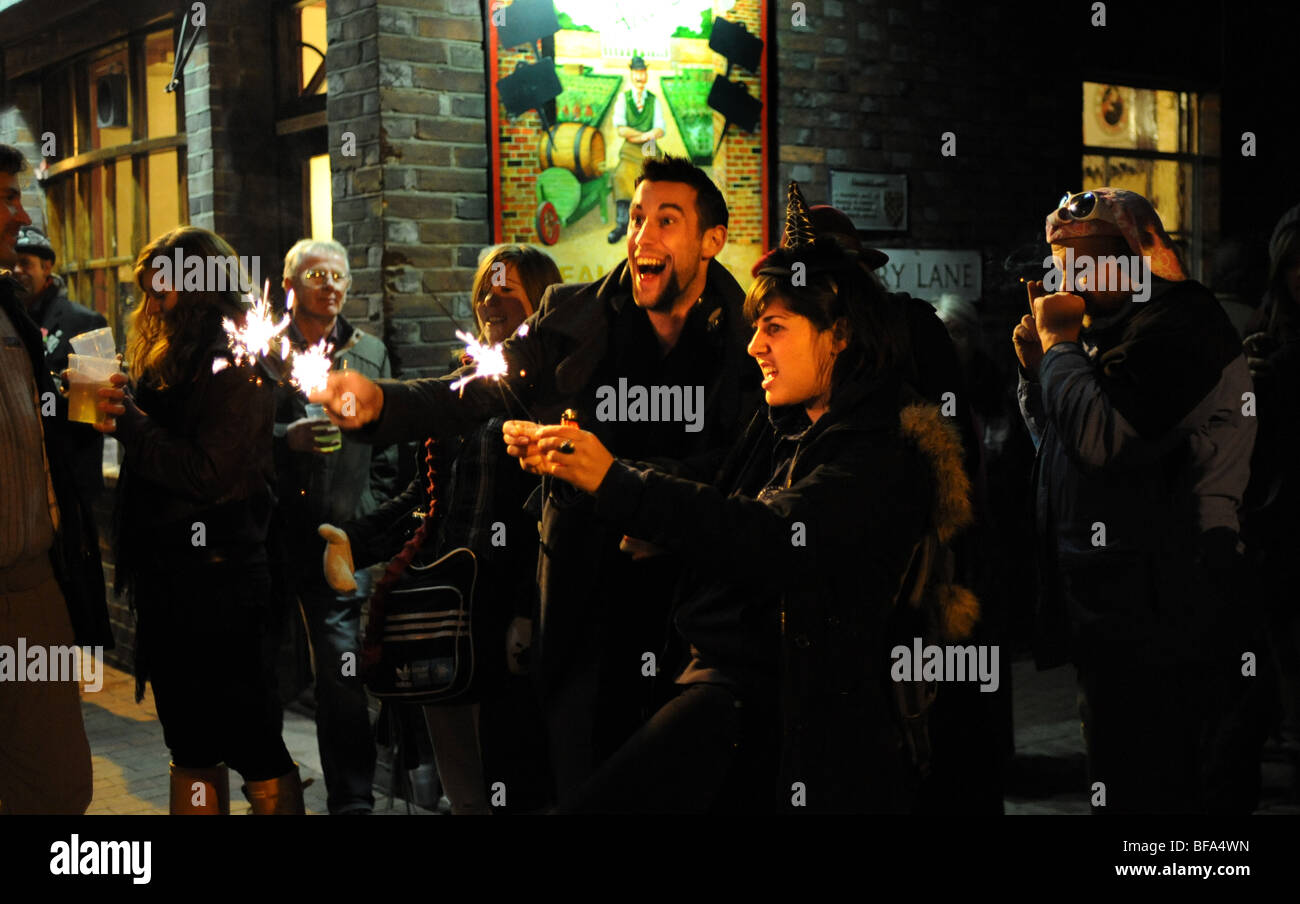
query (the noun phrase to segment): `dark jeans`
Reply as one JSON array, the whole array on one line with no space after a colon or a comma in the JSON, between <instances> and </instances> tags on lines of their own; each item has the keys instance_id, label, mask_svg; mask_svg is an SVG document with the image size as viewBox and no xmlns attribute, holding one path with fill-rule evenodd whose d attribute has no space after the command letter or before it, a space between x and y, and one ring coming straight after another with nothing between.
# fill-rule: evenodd
<instances>
[{"instance_id":1,"label":"dark jeans","mask_svg":"<svg viewBox=\"0 0 1300 904\"><path fill-rule=\"evenodd\" d=\"M300 586L299 597L312 648L315 671L316 717L318 744L327 791L327 804L330 814L372 809L374 804L372 787L376 760L376 747L370 721L366 690L360 677L360 651L361 607L371 591L369 575L362 571L355 574L357 590L349 594L338 594L317 578L307 577Z\"/></svg>"},{"instance_id":2,"label":"dark jeans","mask_svg":"<svg viewBox=\"0 0 1300 904\"><path fill-rule=\"evenodd\" d=\"M137 599L142 638L148 646L148 672L165 741L177 766L200 768L225 763L249 782L280 777L293 769L293 761L281 738L282 713L276 687L270 627L270 575L265 563L226 562L197 564L187 569L149 569L138 583Z\"/></svg>"},{"instance_id":3,"label":"dark jeans","mask_svg":"<svg viewBox=\"0 0 1300 904\"><path fill-rule=\"evenodd\" d=\"M1093 813L1250 813L1257 805L1260 787L1259 760L1263 738L1252 717L1253 696L1258 692L1260 678L1241 675L1241 661L1228 659L1205 663L1151 666L1135 663L1079 666L1079 704L1088 756L1090 799L1095 781L1105 784L1105 807L1093 807Z\"/></svg>"},{"instance_id":4,"label":"dark jeans","mask_svg":"<svg viewBox=\"0 0 1300 904\"><path fill-rule=\"evenodd\" d=\"M683 685L679 693L666 703L586 781L561 800L557 813L707 813L722 795L741 735L741 703L725 686L706 684Z\"/></svg>"}]
</instances>

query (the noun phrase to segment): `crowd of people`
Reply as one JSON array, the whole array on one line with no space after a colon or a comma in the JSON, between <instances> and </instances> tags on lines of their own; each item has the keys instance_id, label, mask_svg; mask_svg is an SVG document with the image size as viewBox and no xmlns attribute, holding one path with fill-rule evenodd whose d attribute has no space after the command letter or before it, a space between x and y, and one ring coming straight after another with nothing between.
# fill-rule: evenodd
<instances>
[{"instance_id":1,"label":"crowd of people","mask_svg":"<svg viewBox=\"0 0 1300 904\"><path fill-rule=\"evenodd\" d=\"M63 296L49 241L29 225L17 184L22 155L0 146L0 263L14 274L1 280L0 465L7 503L0 521L0 643L112 645L93 515L101 432L124 448L114 508L116 586L134 608L137 699L151 686L171 759L171 813L229 813L228 768L236 769L254 814L303 813L302 780L284 742L275 664L287 612L305 624L314 663L317 732L330 814L370 813L377 752L365 680L386 634L371 630L410 573L466 549L473 555L472 678L456 694L405 706L427 730L452 813L1000 812L1011 736L1007 670L1019 620L1040 667L1075 666L1094 812L1250 812L1258 801L1260 751L1270 735L1297 749L1300 621L1283 588L1295 484L1291 408L1300 385L1300 206L1276 226L1264 303L1237 311L1190 278L1150 202L1130 191L1103 187L1065 196L1045 217L1045 236L1059 271L1027 282L1026 313L997 356L983 350L979 314L954 298L930 303L887 291L873 271L885 262L838 209L809 205L791 182L781 242L754 265L747 289L718 261L729 232L726 199L704 171L680 159L647 157L620 214L628 256L593 284L566 284L545 252L513 244L484 249L470 289L479 342L503 353L500 379L470 379L484 363L472 349L445 378L394 381L386 345L342 316L351 280L348 248L304 238L284 258L283 289L294 294L286 340L298 353L327 342L334 369L308 396L268 362L232 354L223 322L243 323L247 307L234 287L186 289L154 264L175 254L236 261L222 237L189 225L154 238L134 264L141 297L130 318L122 372L100 393L98 432L70 421L54 385L72 336L104 323ZM82 813L91 801L90 758L74 680L0 684L0 813ZM632 417L607 403L612 386L657 391L660 417ZM1075 276L1079 259L1146 261L1119 283ZM945 672L945 661L1003 645L994 674ZM899 650L938 650L938 664L900 668ZM1011 496L1033 507L1023 542L1014 534ZM413 478L399 489L403 443L419 450ZM701 401L694 420L667 404L673 393ZM1033 585L1026 613L1010 600L1011 584ZM1015 356L1014 389L993 362Z\"/></svg>"}]
</instances>

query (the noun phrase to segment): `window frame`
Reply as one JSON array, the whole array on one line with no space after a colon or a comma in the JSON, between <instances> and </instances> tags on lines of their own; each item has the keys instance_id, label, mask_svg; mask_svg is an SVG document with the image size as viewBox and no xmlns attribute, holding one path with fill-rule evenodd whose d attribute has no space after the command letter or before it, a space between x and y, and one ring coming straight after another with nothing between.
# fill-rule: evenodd
<instances>
[{"instance_id":1,"label":"window frame","mask_svg":"<svg viewBox=\"0 0 1300 904\"><path fill-rule=\"evenodd\" d=\"M1206 250L1217 240L1220 200L1217 190L1211 195L1207 190L1206 168L1212 167L1221 176L1221 153L1205 153L1204 117L1208 105L1217 111L1221 107L1219 92L1191 87L1138 83L1097 77L1082 79L1080 86L1092 83L1125 88L1174 92L1189 99L1186 115L1180 114L1179 146L1193 151L1167 151L1085 144L1082 135L1084 118L1090 114L1085 101L1081 99L1080 167L1080 186L1084 176L1083 161L1089 157L1103 158L1102 186L1108 184L1109 159L1116 158L1173 162L1189 165L1192 180L1183 227L1171 235L1181 251L1189 278L1201 279L1207 259ZM1215 135L1222 123L1215 122ZM1080 90L1081 98L1086 97L1086 91Z\"/></svg>"},{"instance_id":2,"label":"window frame","mask_svg":"<svg viewBox=\"0 0 1300 904\"><path fill-rule=\"evenodd\" d=\"M52 66L41 73L42 115L69 136L75 153L48 166L40 175L47 224L58 224L52 232L59 252L59 271L67 283L70 297L102 312L119 334L130 299L121 297L116 271L124 265L130 265L149 239L149 156L162 151L175 150L177 165L177 223L189 222L187 136L184 130L184 91L175 91L177 133L148 138L147 45L150 38L165 32L174 49L177 35L175 25L168 31L154 26ZM83 151L90 137L90 70L96 61L126 50L130 142ZM130 160L132 216L130 248L117 247L117 195L118 163ZM101 194L115 202L103 205L101 227L104 253L95 253L95 222L88 214L100 201L94 196L95 174L99 174Z\"/></svg>"}]
</instances>

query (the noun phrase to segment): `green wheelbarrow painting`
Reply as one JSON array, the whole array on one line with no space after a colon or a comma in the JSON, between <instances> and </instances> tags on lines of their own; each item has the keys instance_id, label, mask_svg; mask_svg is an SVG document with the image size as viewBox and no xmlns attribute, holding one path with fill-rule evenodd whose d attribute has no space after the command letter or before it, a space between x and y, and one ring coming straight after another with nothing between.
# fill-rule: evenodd
<instances>
[{"instance_id":1,"label":"green wheelbarrow painting","mask_svg":"<svg viewBox=\"0 0 1300 904\"><path fill-rule=\"evenodd\" d=\"M540 136L538 148L539 164L545 168L536 177L535 187L538 203L535 221L537 234L543 244L549 246L558 243L563 226L571 225L599 205L602 224L609 222L610 173L604 172L604 141L599 131L583 123L558 123Z\"/></svg>"}]
</instances>

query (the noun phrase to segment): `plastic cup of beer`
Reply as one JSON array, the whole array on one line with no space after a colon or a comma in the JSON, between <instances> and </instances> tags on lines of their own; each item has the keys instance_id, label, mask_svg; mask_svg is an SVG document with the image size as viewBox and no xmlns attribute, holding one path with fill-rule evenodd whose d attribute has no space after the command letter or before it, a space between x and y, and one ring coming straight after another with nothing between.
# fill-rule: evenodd
<instances>
[{"instance_id":1,"label":"plastic cup of beer","mask_svg":"<svg viewBox=\"0 0 1300 904\"><path fill-rule=\"evenodd\" d=\"M111 327L104 327L77 335L70 340L73 351L78 355L96 358L111 359L115 357L116 349Z\"/></svg>"},{"instance_id":2,"label":"plastic cup of beer","mask_svg":"<svg viewBox=\"0 0 1300 904\"><path fill-rule=\"evenodd\" d=\"M110 375L120 372L119 363L115 358L102 358L71 354L68 360L68 420L89 424L106 423L109 417L98 410L99 396L97 391L101 388L111 388Z\"/></svg>"},{"instance_id":3,"label":"plastic cup of beer","mask_svg":"<svg viewBox=\"0 0 1300 904\"><path fill-rule=\"evenodd\" d=\"M342 435L338 427L328 421L324 406L318 403L311 403L306 406L306 414L308 418L325 420L327 424L313 429L315 441L319 451L328 453L338 451L342 444Z\"/></svg>"}]
</instances>

